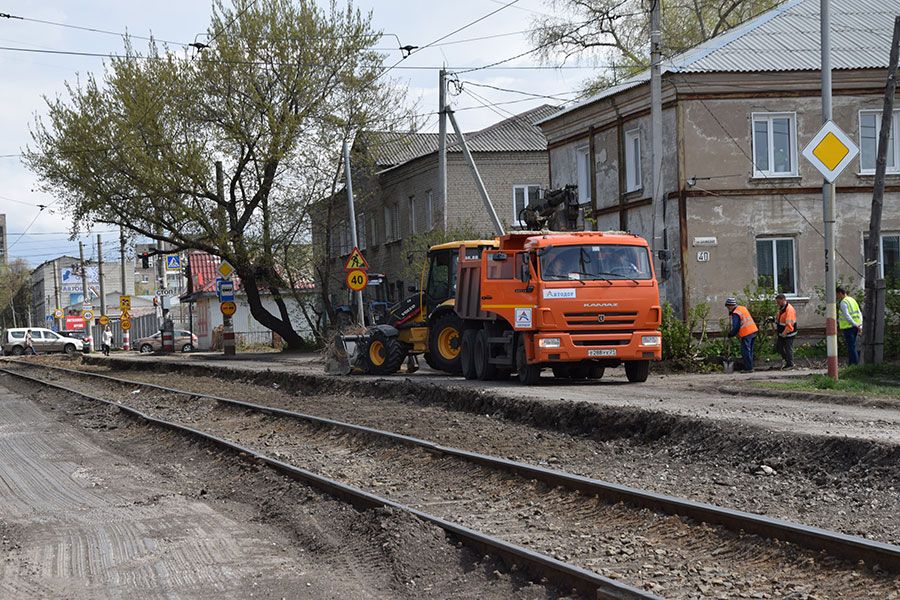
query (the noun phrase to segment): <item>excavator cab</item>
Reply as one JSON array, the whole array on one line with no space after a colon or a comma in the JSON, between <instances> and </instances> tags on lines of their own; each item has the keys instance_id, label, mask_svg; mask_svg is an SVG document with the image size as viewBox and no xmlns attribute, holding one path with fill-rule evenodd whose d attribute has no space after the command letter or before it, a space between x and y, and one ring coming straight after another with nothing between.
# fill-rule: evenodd
<instances>
[{"instance_id":1,"label":"excavator cab","mask_svg":"<svg viewBox=\"0 0 900 600\"><path fill-rule=\"evenodd\" d=\"M458 258L458 248L435 249L429 252L429 262L423 300L426 315L432 314L437 307L455 296L456 278L456 266Z\"/></svg>"}]
</instances>

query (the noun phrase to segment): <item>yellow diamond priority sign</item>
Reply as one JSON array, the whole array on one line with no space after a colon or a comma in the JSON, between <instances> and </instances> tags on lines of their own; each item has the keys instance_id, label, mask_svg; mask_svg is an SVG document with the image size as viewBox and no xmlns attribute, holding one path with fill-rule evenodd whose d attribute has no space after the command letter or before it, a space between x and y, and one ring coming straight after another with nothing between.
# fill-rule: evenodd
<instances>
[{"instance_id":1,"label":"yellow diamond priority sign","mask_svg":"<svg viewBox=\"0 0 900 600\"><path fill-rule=\"evenodd\" d=\"M230 279L235 270L233 266L226 260L222 260L220 264L217 269L217 272L225 279Z\"/></svg>"},{"instance_id":2,"label":"yellow diamond priority sign","mask_svg":"<svg viewBox=\"0 0 900 600\"><path fill-rule=\"evenodd\" d=\"M805 158L819 170L828 182L833 182L853 159L858 155L859 149L849 136L845 133L832 121L827 121L802 152Z\"/></svg>"}]
</instances>

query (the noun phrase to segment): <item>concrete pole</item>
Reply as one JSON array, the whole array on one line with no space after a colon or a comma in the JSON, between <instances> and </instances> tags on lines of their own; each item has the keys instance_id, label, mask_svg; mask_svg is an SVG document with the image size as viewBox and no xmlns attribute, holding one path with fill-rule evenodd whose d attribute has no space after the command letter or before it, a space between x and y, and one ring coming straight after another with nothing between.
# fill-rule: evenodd
<instances>
[{"instance_id":1,"label":"concrete pole","mask_svg":"<svg viewBox=\"0 0 900 600\"><path fill-rule=\"evenodd\" d=\"M125 250L126 252L124 227L120 227L120 258L121 288L122 290L121 295L129 295L126 290L126 265ZM123 330L123 350L127 351L130 350L130 332Z\"/></svg>"},{"instance_id":2,"label":"concrete pole","mask_svg":"<svg viewBox=\"0 0 900 600\"><path fill-rule=\"evenodd\" d=\"M348 142L344 139L343 146L343 151L345 175L345 179L348 201L348 216L350 223L351 238L354 248L358 248L358 242L354 200L352 184L352 176L350 158L350 150ZM362 291L356 291L355 295L358 313L357 317L360 325L365 326L365 321Z\"/></svg>"},{"instance_id":3,"label":"concrete pole","mask_svg":"<svg viewBox=\"0 0 900 600\"><path fill-rule=\"evenodd\" d=\"M448 228L448 208L447 159L447 117L446 94L446 69L441 69L439 73L439 140L438 163L438 204L441 208L442 214L442 229L446 232Z\"/></svg>"},{"instance_id":4,"label":"concrete pole","mask_svg":"<svg viewBox=\"0 0 900 600\"><path fill-rule=\"evenodd\" d=\"M826 327L827 375L834 380L838 380L838 352L836 306L835 239L834 229L835 217L835 185L825 180L823 184L823 209L825 256L825 307ZM833 115L832 106L832 86L830 32L830 0L820 0L821 12L821 69L822 91L822 116L823 124L831 120Z\"/></svg>"},{"instance_id":5,"label":"concrete pole","mask_svg":"<svg viewBox=\"0 0 900 600\"><path fill-rule=\"evenodd\" d=\"M486 210L494 226L494 228L498 236L502 236L506 233L498 217L469 149L466 141L451 110L447 110L446 112L462 149L465 158L472 172L475 182L483 201Z\"/></svg>"},{"instance_id":6,"label":"concrete pole","mask_svg":"<svg viewBox=\"0 0 900 600\"><path fill-rule=\"evenodd\" d=\"M217 209L217 220L219 223L223 239L227 239L226 222L224 207L225 198L224 175L223 165L222 161L215 161L217 193L220 203ZM223 314L223 335L222 339L223 351L223 356L232 356L236 355L236 345L232 317Z\"/></svg>"},{"instance_id":7,"label":"concrete pole","mask_svg":"<svg viewBox=\"0 0 900 600\"><path fill-rule=\"evenodd\" d=\"M651 76L650 81L651 103L652 180L651 194L653 211L652 242L656 263L660 298L664 303L667 298L667 247L665 231L665 215L662 182L662 155L663 151L662 134L661 54L661 0L653 0L651 11Z\"/></svg>"},{"instance_id":8,"label":"concrete pole","mask_svg":"<svg viewBox=\"0 0 900 600\"><path fill-rule=\"evenodd\" d=\"M55 304L54 311L61 308L61 295L60 291L59 268L58 261L54 260L52 264L54 281L54 300ZM63 319L55 318L55 322L57 326L57 331L61 331L62 329L61 323Z\"/></svg>"},{"instance_id":9,"label":"concrete pole","mask_svg":"<svg viewBox=\"0 0 900 600\"><path fill-rule=\"evenodd\" d=\"M105 293L105 286L103 270L103 259L101 234L97 234L97 252L98 274L98 279L100 299L100 314L105 316L107 311Z\"/></svg>"},{"instance_id":10,"label":"concrete pole","mask_svg":"<svg viewBox=\"0 0 900 600\"><path fill-rule=\"evenodd\" d=\"M81 270L82 287L83 289L82 310L83 312L89 301L89 291L87 274L84 255L84 246L83 242L79 241L80 266ZM85 342L87 346L87 350L89 353L92 349L92 330L93 320L89 321L86 321L86 331Z\"/></svg>"}]
</instances>

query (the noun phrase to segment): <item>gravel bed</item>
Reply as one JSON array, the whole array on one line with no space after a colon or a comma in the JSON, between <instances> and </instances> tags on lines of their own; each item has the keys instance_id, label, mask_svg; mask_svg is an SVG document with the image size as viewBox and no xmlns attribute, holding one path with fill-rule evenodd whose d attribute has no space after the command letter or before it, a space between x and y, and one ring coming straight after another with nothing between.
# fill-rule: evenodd
<instances>
[{"instance_id":1,"label":"gravel bed","mask_svg":"<svg viewBox=\"0 0 900 600\"><path fill-rule=\"evenodd\" d=\"M788 544L768 543L753 536L736 535L715 527L691 524L675 517L604 503L564 489L549 489L536 482L423 451L290 419L219 406L214 402L146 389L125 391L118 384L67 380L72 384L165 418L189 424L255 448L279 458L518 543L670 597L782 597L799 598L852 597L864 588L868 597L900 598L900 579L853 568L832 559L819 557Z\"/></svg>"},{"instance_id":2,"label":"gravel bed","mask_svg":"<svg viewBox=\"0 0 900 600\"><path fill-rule=\"evenodd\" d=\"M142 424L110 407L1 375L5 386L23 393L66 425L75 424L95 443L116 452L126 462L137 466L133 477L152 486L166 486L169 494L189 497L192 502L204 503L238 521L276 529L287 547L274 547L271 552L284 558L281 569L288 575L306 574L306 588L276 589L250 588L240 598L321 598L421 600L428 599L544 600L578 598L566 591L530 579L516 568L510 569L494 557L479 554L448 538L443 530L401 511L390 509L358 510L255 463L237 460L232 452L189 439L180 434ZM18 546L15 530L0 521L0 549L10 556ZM289 560L292 554L300 557L302 565ZM86 600L74 592L67 599ZM93 564L92 569L103 569L105 565ZM176 586L168 591L178 596ZM147 501L150 505L160 500L156 498ZM200 598L222 596L191 595Z\"/></svg>"},{"instance_id":3,"label":"gravel bed","mask_svg":"<svg viewBox=\"0 0 900 600\"><path fill-rule=\"evenodd\" d=\"M900 541L900 480L897 469L870 467L863 462L846 469L806 463L788 453L766 454L739 439L729 451L705 452L693 443L665 439L647 440L640 437L604 439L600 436L573 435L513 422L496 416L453 410L424 397L387 398L374 396L362 397L346 393L323 395L304 395L283 390L275 384L266 386L240 381L225 381L212 377L193 377L133 370L123 374L99 366L81 365L80 369L199 392L260 403L419 437L438 443L553 468L616 483L812 525L890 543ZM72 367L78 363L54 357L51 364Z\"/></svg>"}]
</instances>

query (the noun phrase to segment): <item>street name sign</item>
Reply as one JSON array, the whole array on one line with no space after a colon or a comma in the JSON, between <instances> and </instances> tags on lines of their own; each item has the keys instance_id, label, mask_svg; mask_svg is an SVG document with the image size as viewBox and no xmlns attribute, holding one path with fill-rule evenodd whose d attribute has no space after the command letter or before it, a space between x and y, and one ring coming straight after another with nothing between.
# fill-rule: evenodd
<instances>
[{"instance_id":1,"label":"street name sign","mask_svg":"<svg viewBox=\"0 0 900 600\"><path fill-rule=\"evenodd\" d=\"M849 136L833 122L829 120L822 127L802 152L803 156L822 173L823 177L831 184L846 167L859 153L859 149Z\"/></svg>"},{"instance_id":2,"label":"street name sign","mask_svg":"<svg viewBox=\"0 0 900 600\"><path fill-rule=\"evenodd\" d=\"M365 271L369 269L369 265L366 260L357 247L354 247L345 264L345 270L349 271L360 270Z\"/></svg>"}]
</instances>

